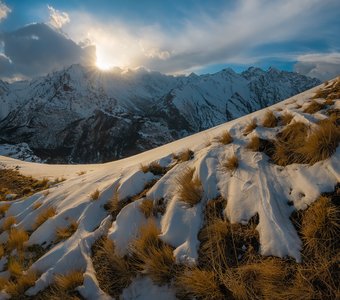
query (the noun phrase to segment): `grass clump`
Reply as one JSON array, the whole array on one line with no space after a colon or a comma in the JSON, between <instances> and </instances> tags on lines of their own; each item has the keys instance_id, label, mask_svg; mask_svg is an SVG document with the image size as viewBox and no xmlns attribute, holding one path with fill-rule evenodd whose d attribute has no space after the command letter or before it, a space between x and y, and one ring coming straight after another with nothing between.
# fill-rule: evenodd
<instances>
[{"instance_id":1,"label":"grass clump","mask_svg":"<svg viewBox=\"0 0 340 300\"><path fill-rule=\"evenodd\" d=\"M224 299L224 295L221 291L216 272L212 271L202 270L198 268L189 269L184 272L177 277L176 278L176 287L178 291L178 295L190 299L210 299L215 300Z\"/></svg>"},{"instance_id":2,"label":"grass clump","mask_svg":"<svg viewBox=\"0 0 340 300\"><path fill-rule=\"evenodd\" d=\"M246 149L256 152L257 151L259 151L260 147L260 138L257 136L252 136L250 140L246 146Z\"/></svg>"},{"instance_id":3,"label":"grass clump","mask_svg":"<svg viewBox=\"0 0 340 300\"><path fill-rule=\"evenodd\" d=\"M58 227L56 230L56 232L57 242L68 239L71 236L75 233L78 227L78 223L75 221L71 221L69 225L66 227Z\"/></svg>"},{"instance_id":4,"label":"grass clump","mask_svg":"<svg viewBox=\"0 0 340 300\"><path fill-rule=\"evenodd\" d=\"M250 133L255 129L257 128L257 124L255 119L254 119L249 123L247 124L243 131L244 136L245 135L248 135Z\"/></svg>"},{"instance_id":5,"label":"grass clump","mask_svg":"<svg viewBox=\"0 0 340 300\"><path fill-rule=\"evenodd\" d=\"M194 152L192 150L188 149L185 150L177 154L173 154L173 159L177 161L178 162L183 162L188 161L194 158Z\"/></svg>"},{"instance_id":6,"label":"grass clump","mask_svg":"<svg viewBox=\"0 0 340 300\"><path fill-rule=\"evenodd\" d=\"M35 202L32 207L34 211L35 210L38 209L40 206L41 208L42 203L40 202Z\"/></svg>"},{"instance_id":7,"label":"grass clump","mask_svg":"<svg viewBox=\"0 0 340 300\"><path fill-rule=\"evenodd\" d=\"M280 119L283 125L288 125L294 117L293 114L289 113L283 113L280 117Z\"/></svg>"},{"instance_id":8,"label":"grass clump","mask_svg":"<svg viewBox=\"0 0 340 300\"><path fill-rule=\"evenodd\" d=\"M123 289L130 285L135 274L131 266L128 261L116 254L115 248L114 244L112 240L106 238L102 238L96 242L92 248L93 256L92 255L93 265L96 272L96 276L99 283L101 289L107 293L114 297L119 297Z\"/></svg>"},{"instance_id":9,"label":"grass clump","mask_svg":"<svg viewBox=\"0 0 340 300\"><path fill-rule=\"evenodd\" d=\"M33 230L37 229L40 226L50 218L51 218L56 215L57 212L55 208L53 207L49 207L45 209L37 216L33 225Z\"/></svg>"},{"instance_id":10,"label":"grass clump","mask_svg":"<svg viewBox=\"0 0 340 300\"><path fill-rule=\"evenodd\" d=\"M226 159L226 160L223 164L223 168L227 170L228 171L232 172L236 171L236 170L239 166L239 162L238 157L234 154Z\"/></svg>"},{"instance_id":11,"label":"grass clump","mask_svg":"<svg viewBox=\"0 0 340 300\"><path fill-rule=\"evenodd\" d=\"M276 117L272 111L267 111L266 113L263 121L262 124L263 127L272 128L277 126L278 122L277 118Z\"/></svg>"},{"instance_id":12,"label":"grass clump","mask_svg":"<svg viewBox=\"0 0 340 300\"><path fill-rule=\"evenodd\" d=\"M178 195L180 200L192 207L193 206L200 202L200 201L202 197L203 190L201 182L196 175L195 177L194 174L195 169L191 168L187 168L180 177L178 177L176 181L178 185Z\"/></svg>"},{"instance_id":13,"label":"grass clump","mask_svg":"<svg viewBox=\"0 0 340 300\"><path fill-rule=\"evenodd\" d=\"M90 196L92 201L98 200L100 195L100 192L97 188Z\"/></svg>"},{"instance_id":14,"label":"grass clump","mask_svg":"<svg viewBox=\"0 0 340 300\"><path fill-rule=\"evenodd\" d=\"M28 233L24 230L22 229L12 228L9 232L8 240L7 244L7 248L10 250L12 250L16 249L20 251L21 249L22 251L24 247L24 243L29 239Z\"/></svg>"},{"instance_id":15,"label":"grass clump","mask_svg":"<svg viewBox=\"0 0 340 300\"><path fill-rule=\"evenodd\" d=\"M159 231L154 221L150 219L140 230L139 236L130 244L130 253L134 267L140 272L149 276L155 284L161 285L169 283L176 273L175 259L173 255L173 248L163 242L159 237Z\"/></svg>"},{"instance_id":16,"label":"grass clump","mask_svg":"<svg viewBox=\"0 0 340 300\"><path fill-rule=\"evenodd\" d=\"M302 111L305 113L313 114L325 108L325 104L314 101L313 101Z\"/></svg>"},{"instance_id":17,"label":"grass clump","mask_svg":"<svg viewBox=\"0 0 340 300\"><path fill-rule=\"evenodd\" d=\"M35 285L35 283L38 278L37 273L32 271L28 271L23 275L19 277L15 280L13 281L9 281L5 286L5 290L12 298L17 299L18 299L23 296L26 290Z\"/></svg>"},{"instance_id":18,"label":"grass clump","mask_svg":"<svg viewBox=\"0 0 340 300\"><path fill-rule=\"evenodd\" d=\"M153 162L148 165L141 165L141 170L143 173L147 173L150 172L154 174L155 175L163 175L167 172L167 168L163 167L157 162Z\"/></svg>"},{"instance_id":19,"label":"grass clump","mask_svg":"<svg viewBox=\"0 0 340 300\"><path fill-rule=\"evenodd\" d=\"M321 98L334 100L335 99L339 99L340 97L340 78L338 77L331 85L327 85L326 87L319 89L316 93L313 98Z\"/></svg>"},{"instance_id":20,"label":"grass clump","mask_svg":"<svg viewBox=\"0 0 340 300\"><path fill-rule=\"evenodd\" d=\"M7 231L7 230L11 229L12 225L16 224L16 220L14 216L10 216L8 217L3 221L2 228L3 231Z\"/></svg>"},{"instance_id":21,"label":"grass clump","mask_svg":"<svg viewBox=\"0 0 340 300\"><path fill-rule=\"evenodd\" d=\"M233 139L231 135L228 131L224 131L221 136L217 138L217 140L218 142L223 144L225 145L229 144L233 142Z\"/></svg>"},{"instance_id":22,"label":"grass clump","mask_svg":"<svg viewBox=\"0 0 340 300\"><path fill-rule=\"evenodd\" d=\"M146 218L148 218L154 214L154 209L153 200L149 199L144 199L140 204L139 208L142 213L143 213Z\"/></svg>"},{"instance_id":23,"label":"grass clump","mask_svg":"<svg viewBox=\"0 0 340 300\"><path fill-rule=\"evenodd\" d=\"M3 217L6 213L9 208L10 208L10 204L9 203L5 203L5 204L0 205L0 216Z\"/></svg>"},{"instance_id":24,"label":"grass clump","mask_svg":"<svg viewBox=\"0 0 340 300\"><path fill-rule=\"evenodd\" d=\"M23 270L23 266L21 262L14 257L10 257L7 266L8 270L12 277L18 277L22 275Z\"/></svg>"}]
</instances>

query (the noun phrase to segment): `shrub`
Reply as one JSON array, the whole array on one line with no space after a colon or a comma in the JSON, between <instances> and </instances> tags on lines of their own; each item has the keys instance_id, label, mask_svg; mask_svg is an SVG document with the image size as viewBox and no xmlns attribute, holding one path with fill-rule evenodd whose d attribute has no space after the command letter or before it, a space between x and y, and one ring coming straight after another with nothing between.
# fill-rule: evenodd
<instances>
[{"instance_id":1,"label":"shrub","mask_svg":"<svg viewBox=\"0 0 340 300\"><path fill-rule=\"evenodd\" d=\"M18 250L23 250L24 246L24 244L29 238L28 233L25 231L21 229L12 228L9 232L9 235L7 245L8 249L11 250L17 249Z\"/></svg>"},{"instance_id":2,"label":"shrub","mask_svg":"<svg viewBox=\"0 0 340 300\"><path fill-rule=\"evenodd\" d=\"M146 218L148 218L153 215L154 211L154 207L153 202L151 199L144 199L140 204L139 208L142 213L143 213Z\"/></svg>"},{"instance_id":3,"label":"shrub","mask_svg":"<svg viewBox=\"0 0 340 300\"><path fill-rule=\"evenodd\" d=\"M64 227L58 227L56 230L57 242L60 241L64 240L68 238L73 235L76 231L78 227L78 223L75 221L71 221L69 225L70 226Z\"/></svg>"},{"instance_id":4,"label":"shrub","mask_svg":"<svg viewBox=\"0 0 340 300\"><path fill-rule=\"evenodd\" d=\"M276 117L272 111L267 111L264 118L262 125L265 127L269 128L276 127L278 122L277 118Z\"/></svg>"},{"instance_id":5,"label":"shrub","mask_svg":"<svg viewBox=\"0 0 340 300\"><path fill-rule=\"evenodd\" d=\"M12 225L16 224L16 220L14 216L11 216L7 217L4 221L2 225L2 230L5 231L9 230L12 226Z\"/></svg>"},{"instance_id":6,"label":"shrub","mask_svg":"<svg viewBox=\"0 0 340 300\"><path fill-rule=\"evenodd\" d=\"M178 190L179 199L185 203L192 207L193 206L200 202L202 195L203 191L202 186L200 180L196 177L194 177L194 173L195 169L191 168L186 168L188 169L185 169L181 176L177 178L176 182L178 185Z\"/></svg>"},{"instance_id":7,"label":"shrub","mask_svg":"<svg viewBox=\"0 0 340 300\"><path fill-rule=\"evenodd\" d=\"M50 218L51 218L56 215L57 212L55 208L53 207L49 207L45 209L36 217L33 227L33 230L35 230L40 226L46 221Z\"/></svg>"},{"instance_id":8,"label":"shrub","mask_svg":"<svg viewBox=\"0 0 340 300\"><path fill-rule=\"evenodd\" d=\"M228 131L224 131L220 137L218 137L217 141L225 145L232 143L233 139L229 132Z\"/></svg>"},{"instance_id":9,"label":"shrub","mask_svg":"<svg viewBox=\"0 0 340 300\"><path fill-rule=\"evenodd\" d=\"M187 269L184 273L179 275L176 279L176 285L178 293L181 297L185 297L189 299L208 299L217 300L225 298L221 291L217 276L216 272L212 271L200 270L198 267L193 269Z\"/></svg>"},{"instance_id":10,"label":"shrub","mask_svg":"<svg viewBox=\"0 0 340 300\"><path fill-rule=\"evenodd\" d=\"M154 174L155 175L164 175L167 171L167 169L166 168L161 166L158 162L153 162L148 165L141 165L141 171L144 173L150 172Z\"/></svg>"},{"instance_id":11,"label":"shrub","mask_svg":"<svg viewBox=\"0 0 340 300\"><path fill-rule=\"evenodd\" d=\"M100 195L100 193L98 189L96 189L90 196L92 201L93 200L94 202L94 200L98 200Z\"/></svg>"},{"instance_id":12,"label":"shrub","mask_svg":"<svg viewBox=\"0 0 340 300\"><path fill-rule=\"evenodd\" d=\"M188 161L194 158L194 152L192 150L188 149L187 149L177 154L173 154L173 159L177 161L178 162L183 162Z\"/></svg>"},{"instance_id":13,"label":"shrub","mask_svg":"<svg viewBox=\"0 0 340 300\"><path fill-rule=\"evenodd\" d=\"M243 134L246 135L247 135L253 131L257 126L256 120L254 119L249 123L247 124L243 131Z\"/></svg>"},{"instance_id":14,"label":"shrub","mask_svg":"<svg viewBox=\"0 0 340 300\"><path fill-rule=\"evenodd\" d=\"M92 249L93 254L92 258L94 267L96 271L96 276L99 283L101 289L107 293L114 297L119 297L123 289L129 286L135 274L131 266L124 258L117 255L115 249L114 243L110 239L102 238L96 242Z\"/></svg>"},{"instance_id":15,"label":"shrub","mask_svg":"<svg viewBox=\"0 0 340 300\"><path fill-rule=\"evenodd\" d=\"M223 163L223 167L228 171L233 172L237 169L239 165L239 161L237 156L235 154L227 158L227 160Z\"/></svg>"},{"instance_id":16,"label":"shrub","mask_svg":"<svg viewBox=\"0 0 340 300\"><path fill-rule=\"evenodd\" d=\"M130 254L134 265L136 269L150 277L154 283L160 285L168 283L176 274L175 261L172 248L158 238L159 232L155 223L153 220L149 219L148 223L141 228L139 236L130 244Z\"/></svg>"},{"instance_id":17,"label":"shrub","mask_svg":"<svg viewBox=\"0 0 340 300\"><path fill-rule=\"evenodd\" d=\"M313 114L325 108L325 105L315 101L313 101L302 111L305 113Z\"/></svg>"}]
</instances>

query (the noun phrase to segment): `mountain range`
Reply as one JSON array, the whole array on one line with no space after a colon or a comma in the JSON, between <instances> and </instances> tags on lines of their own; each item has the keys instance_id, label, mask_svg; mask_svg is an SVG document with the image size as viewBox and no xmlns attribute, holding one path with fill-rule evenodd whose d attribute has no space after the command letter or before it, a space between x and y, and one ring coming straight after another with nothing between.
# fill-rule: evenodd
<instances>
[{"instance_id":1,"label":"mountain range","mask_svg":"<svg viewBox=\"0 0 340 300\"><path fill-rule=\"evenodd\" d=\"M105 73L95 68L73 65L64 69L33 80L8 83L0 80L0 144L10 144L27 143L35 155L50 163L96 163L118 159L142 152L223 123L271 105L317 85L321 82L293 72L280 71L271 67L267 71L252 67L239 74L228 68L214 74L179 76L166 75L141 68L134 70L122 70L117 68Z\"/></svg>"}]
</instances>

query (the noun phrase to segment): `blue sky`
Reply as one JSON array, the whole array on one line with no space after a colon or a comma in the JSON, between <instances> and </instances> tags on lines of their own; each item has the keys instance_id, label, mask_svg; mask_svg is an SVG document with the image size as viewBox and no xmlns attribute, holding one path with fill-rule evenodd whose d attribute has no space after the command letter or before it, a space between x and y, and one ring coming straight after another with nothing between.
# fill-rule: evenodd
<instances>
[{"instance_id":1,"label":"blue sky","mask_svg":"<svg viewBox=\"0 0 340 300\"><path fill-rule=\"evenodd\" d=\"M27 78L37 76L71 63L80 63L99 66L102 70L117 66L123 68L135 68L141 66L164 73L179 74L216 72L225 67L231 67L237 71L241 71L251 66L266 68L270 66L289 71L294 70L307 75L327 79L340 74L340 0L240 0L236 1L218 0L157 0L74 0L44 1L0 0L0 78ZM35 60L39 52L40 61ZM44 28L42 24L46 24L49 28ZM38 25L27 25L38 22Z\"/></svg>"}]
</instances>

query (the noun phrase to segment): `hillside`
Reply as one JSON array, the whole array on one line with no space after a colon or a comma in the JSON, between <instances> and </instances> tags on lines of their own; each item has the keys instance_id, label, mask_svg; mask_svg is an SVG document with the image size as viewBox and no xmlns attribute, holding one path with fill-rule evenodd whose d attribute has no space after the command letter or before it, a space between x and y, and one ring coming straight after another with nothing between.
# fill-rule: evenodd
<instances>
[{"instance_id":1,"label":"hillside","mask_svg":"<svg viewBox=\"0 0 340 300\"><path fill-rule=\"evenodd\" d=\"M207 129L268 106L320 84L319 80L310 78L291 72L279 71L273 68L266 71L256 68L250 68L239 75L229 68L213 74L181 76L170 76L141 69L125 71L118 69L108 72L101 72L97 69L75 65L28 82L17 82L10 84L0 81L0 144L27 143L35 155L52 163L90 163L105 162L133 155L162 145L197 132Z\"/></svg>"},{"instance_id":2,"label":"hillside","mask_svg":"<svg viewBox=\"0 0 340 300\"><path fill-rule=\"evenodd\" d=\"M340 77L265 109L135 156L104 164L74 165L52 165L25 162L0 156L2 171L15 169L25 176L31 176L32 190L8 183L7 191L2 190L4 200L0 204L2 232L0 236L1 245L0 276L1 298L26 299L131 299L334 299L340 296L338 271L340 218L339 202L340 162L340 129ZM13 178L20 175L11 170Z\"/></svg>"}]
</instances>

